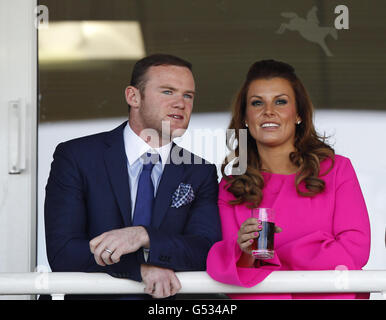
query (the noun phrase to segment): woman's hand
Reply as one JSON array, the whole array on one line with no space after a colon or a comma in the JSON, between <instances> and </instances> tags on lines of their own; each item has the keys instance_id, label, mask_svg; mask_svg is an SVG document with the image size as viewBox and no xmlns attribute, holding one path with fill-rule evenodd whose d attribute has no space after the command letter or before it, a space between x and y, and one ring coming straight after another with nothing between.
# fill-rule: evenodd
<instances>
[{"instance_id":1,"label":"woman's hand","mask_svg":"<svg viewBox=\"0 0 386 320\"><path fill-rule=\"evenodd\" d=\"M252 245L255 239L259 238L259 233L262 229L262 222L255 218L249 218L242 224L238 232L238 237L237 242L239 245L241 250L245 253L249 255L251 255L252 249ZM275 233L278 233L282 231L281 227L275 226Z\"/></svg>"}]
</instances>

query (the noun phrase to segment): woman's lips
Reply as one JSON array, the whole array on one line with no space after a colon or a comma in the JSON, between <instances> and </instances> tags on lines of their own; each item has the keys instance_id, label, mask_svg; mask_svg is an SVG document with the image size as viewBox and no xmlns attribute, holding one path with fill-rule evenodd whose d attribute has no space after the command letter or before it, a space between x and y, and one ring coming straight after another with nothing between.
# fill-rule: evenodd
<instances>
[{"instance_id":1,"label":"woman's lips","mask_svg":"<svg viewBox=\"0 0 386 320\"><path fill-rule=\"evenodd\" d=\"M272 122L266 122L260 125L260 127L264 130L277 130L280 126L280 124Z\"/></svg>"}]
</instances>

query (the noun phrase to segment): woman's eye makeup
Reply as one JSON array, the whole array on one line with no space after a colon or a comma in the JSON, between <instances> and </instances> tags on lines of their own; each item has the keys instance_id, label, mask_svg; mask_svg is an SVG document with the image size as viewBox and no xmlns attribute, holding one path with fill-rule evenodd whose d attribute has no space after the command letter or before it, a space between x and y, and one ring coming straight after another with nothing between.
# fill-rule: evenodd
<instances>
[{"instance_id":1,"label":"woman's eye makeup","mask_svg":"<svg viewBox=\"0 0 386 320\"><path fill-rule=\"evenodd\" d=\"M254 106L260 106L264 103L260 100L253 100L252 102L251 100L251 105Z\"/></svg>"},{"instance_id":2,"label":"woman's eye makeup","mask_svg":"<svg viewBox=\"0 0 386 320\"><path fill-rule=\"evenodd\" d=\"M287 100L283 99L278 99L277 101L276 99L276 104L286 104L287 102Z\"/></svg>"},{"instance_id":3,"label":"woman's eye makeup","mask_svg":"<svg viewBox=\"0 0 386 320\"><path fill-rule=\"evenodd\" d=\"M252 100L251 103L252 106L262 106L264 104L263 101L259 100ZM284 105L288 103L289 102L285 99L277 99L275 102L276 105Z\"/></svg>"}]
</instances>

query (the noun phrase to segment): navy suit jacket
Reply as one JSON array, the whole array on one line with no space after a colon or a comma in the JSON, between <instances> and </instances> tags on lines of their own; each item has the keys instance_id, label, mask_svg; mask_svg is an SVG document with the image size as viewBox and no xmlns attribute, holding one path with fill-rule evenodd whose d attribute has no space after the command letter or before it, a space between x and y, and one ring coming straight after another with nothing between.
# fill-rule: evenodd
<instances>
[{"instance_id":1,"label":"navy suit jacket","mask_svg":"<svg viewBox=\"0 0 386 320\"><path fill-rule=\"evenodd\" d=\"M132 226L128 171L123 136L123 130L127 121L114 130L76 139L59 144L56 148L46 189L45 208L45 230L48 261L53 272L105 272L113 276L141 281L140 265L145 262L142 250L122 256L119 263L104 267L97 265L89 247L89 241L100 234L111 230ZM172 153L174 148L179 148L180 153L185 152L191 159L191 164L166 164L161 179L156 196L151 226L146 227L150 240L150 254L146 263L179 271L205 270L207 253L212 245L221 239L221 229L217 204L218 188L216 166L207 163L193 164L200 158L173 144ZM194 190L195 198L191 203L178 208L171 208L172 195L181 183L190 184Z\"/></svg>"}]
</instances>

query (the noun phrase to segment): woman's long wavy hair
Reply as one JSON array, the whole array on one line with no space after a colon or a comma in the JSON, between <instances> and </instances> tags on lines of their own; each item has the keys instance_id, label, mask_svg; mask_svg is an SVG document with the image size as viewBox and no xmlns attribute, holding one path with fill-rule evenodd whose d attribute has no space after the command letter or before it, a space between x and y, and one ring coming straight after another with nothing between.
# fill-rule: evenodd
<instances>
[{"instance_id":1,"label":"woman's long wavy hair","mask_svg":"<svg viewBox=\"0 0 386 320\"><path fill-rule=\"evenodd\" d=\"M276 77L285 79L290 83L295 94L297 113L302 120L300 124L296 125L295 138L295 151L289 154L289 159L298 169L295 180L296 190L299 195L310 197L322 192L325 188L325 182L319 177L328 173L334 165L334 149L325 142L326 138L318 135L313 124L313 106L306 90L302 83L296 75L293 67L286 63L270 60L264 60L254 63L249 70L245 81L239 92L233 105L233 113L229 128L234 130L235 135L227 138L227 147L234 151L233 158L227 157L222 167L222 175L227 182L228 190L237 198L229 203L236 204L246 203L249 208L258 207L262 200L263 195L264 181L261 171L261 161L255 139L247 132L247 168L245 173L241 175L225 175L225 168L228 164L239 157L239 129L246 129L245 122L247 102L247 94L250 84L254 81L260 79L271 79ZM326 172L320 173L320 162L329 157L332 161L330 167ZM307 191L302 191L299 187L303 181Z\"/></svg>"}]
</instances>

